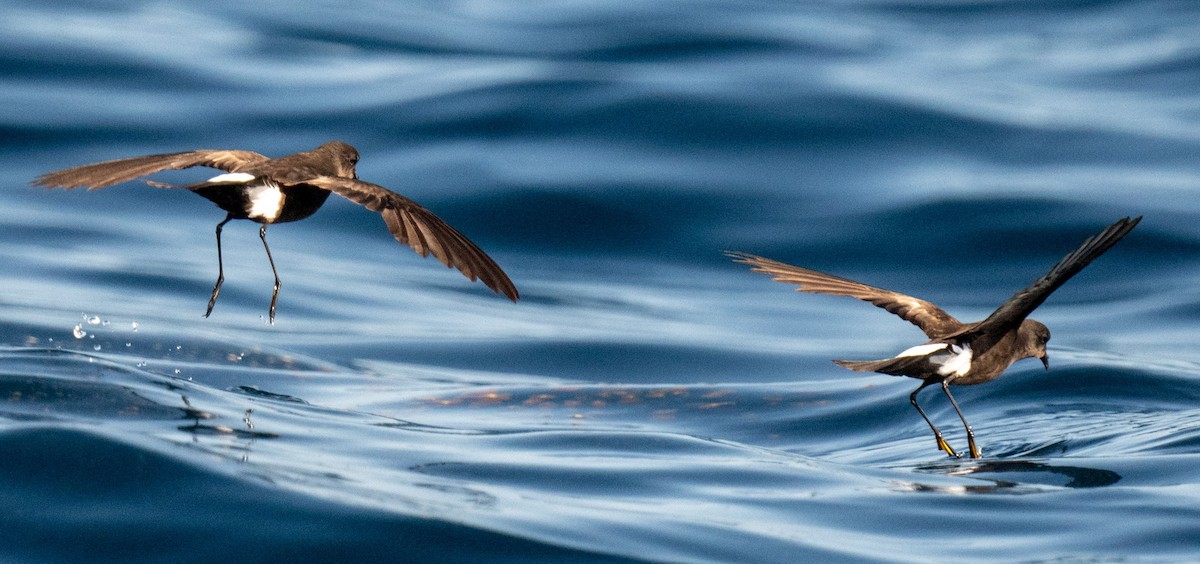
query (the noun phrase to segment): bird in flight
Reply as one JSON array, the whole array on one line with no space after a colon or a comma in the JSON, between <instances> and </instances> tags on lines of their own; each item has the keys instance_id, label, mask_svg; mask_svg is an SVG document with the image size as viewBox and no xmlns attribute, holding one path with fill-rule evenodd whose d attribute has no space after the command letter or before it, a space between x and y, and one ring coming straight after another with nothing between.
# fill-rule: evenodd
<instances>
[{"instance_id":1,"label":"bird in flight","mask_svg":"<svg viewBox=\"0 0 1200 564\"><path fill-rule=\"evenodd\" d=\"M381 186L357 179L356 168L360 153L345 142L331 141L313 150L272 159L256 152L239 150L201 150L126 158L75 167L48 173L37 178L33 184L49 188L76 188L99 189L162 171L202 166L217 169L224 172L204 182L182 186L146 181L151 186L189 190L211 201L228 214L216 227L219 274L204 316L211 314L224 280L221 250L221 233L224 225L234 219L250 220L262 224L259 232L275 279L268 320L274 324L280 281L265 236L268 225L305 219L321 207L333 192L380 214L393 237L423 256L432 255L448 267L455 268L472 281L479 280L489 288L515 302L519 297L517 289L502 269L482 250L465 236L428 210L409 199Z\"/></svg>"},{"instance_id":2,"label":"bird in flight","mask_svg":"<svg viewBox=\"0 0 1200 564\"><path fill-rule=\"evenodd\" d=\"M872 361L834 360L837 364L851 370L912 377L924 381L910 394L910 401L934 433L938 448L951 456L960 456L948 443L917 402L917 393L934 384L939 384L965 427L971 458L981 458L981 452L975 443L974 433L950 391L948 385L974 385L994 380L1016 361L1027 358L1038 358L1048 370L1049 364L1046 347L1051 334L1045 325L1028 317L1053 292L1128 234L1141 219L1123 218L1087 240L1077 249L1064 257L1044 275L1000 305L991 315L981 321L963 323L928 301L823 273L740 252L725 253L737 262L752 265L752 271L771 275L775 281L798 285L797 291L858 298L890 312L920 328L930 340L923 344L912 347L891 358Z\"/></svg>"}]
</instances>

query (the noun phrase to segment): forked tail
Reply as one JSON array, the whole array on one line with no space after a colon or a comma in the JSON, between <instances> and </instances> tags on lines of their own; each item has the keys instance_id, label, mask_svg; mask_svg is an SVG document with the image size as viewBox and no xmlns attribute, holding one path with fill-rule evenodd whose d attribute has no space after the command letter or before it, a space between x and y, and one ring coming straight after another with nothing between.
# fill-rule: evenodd
<instances>
[{"instance_id":1,"label":"forked tail","mask_svg":"<svg viewBox=\"0 0 1200 564\"><path fill-rule=\"evenodd\" d=\"M875 372L882 368L886 367L890 363L892 359L884 359L886 360L866 361L832 360L833 362L847 369L859 372Z\"/></svg>"},{"instance_id":2,"label":"forked tail","mask_svg":"<svg viewBox=\"0 0 1200 564\"><path fill-rule=\"evenodd\" d=\"M858 361L834 360L833 362L847 369L859 372L873 372L899 376L907 376L920 378L920 373L926 371L927 360L923 357L896 357L887 359L870 361Z\"/></svg>"}]
</instances>

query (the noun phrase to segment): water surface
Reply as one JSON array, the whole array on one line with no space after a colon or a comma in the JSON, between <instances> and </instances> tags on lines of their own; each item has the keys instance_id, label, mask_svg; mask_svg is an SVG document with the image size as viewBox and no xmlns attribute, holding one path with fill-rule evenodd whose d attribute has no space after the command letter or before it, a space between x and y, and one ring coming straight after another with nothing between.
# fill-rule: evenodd
<instances>
[{"instance_id":1,"label":"water surface","mask_svg":"<svg viewBox=\"0 0 1200 564\"><path fill-rule=\"evenodd\" d=\"M1200 9L1173 2L723 2L172 2L0 3L0 171L0 398L0 555L12 561L392 560L397 561L1185 561L1200 549L1200 388L1197 179ZM201 318L216 272L213 227L224 215L201 197L130 183L91 193L35 190L28 181L49 170L125 156L202 148L240 148L279 157L337 138L361 151L360 176L420 201L471 237L504 266L523 294L515 305L394 243L379 217L337 197L305 222L272 226L268 238L283 282L276 325L265 322L272 278L253 223L231 223L224 232L225 287L211 318ZM1056 293L1036 313L1053 330L1050 371L1024 360L995 382L955 392L985 451L981 461L947 459L907 400L913 380L847 372L829 360L881 358L924 340L917 329L855 300L803 295L730 262L720 252L739 249L928 298L966 321L981 318L1093 233L1126 214L1146 216L1134 233ZM948 402L929 390L922 403L957 448L966 441ZM186 170L158 178L185 183L206 173Z\"/></svg>"}]
</instances>

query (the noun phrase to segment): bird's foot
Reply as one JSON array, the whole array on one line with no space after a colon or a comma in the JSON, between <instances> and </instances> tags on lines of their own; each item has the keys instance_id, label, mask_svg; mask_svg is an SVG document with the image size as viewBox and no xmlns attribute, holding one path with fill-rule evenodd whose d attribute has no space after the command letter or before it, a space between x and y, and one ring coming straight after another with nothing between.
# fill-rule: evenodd
<instances>
[{"instance_id":1,"label":"bird's foot","mask_svg":"<svg viewBox=\"0 0 1200 564\"><path fill-rule=\"evenodd\" d=\"M961 455L954 450L945 440L944 438L939 435L936 438L939 450L946 452L950 456L956 458L961 458Z\"/></svg>"},{"instance_id":2,"label":"bird's foot","mask_svg":"<svg viewBox=\"0 0 1200 564\"><path fill-rule=\"evenodd\" d=\"M969 443L970 455L972 459L978 459L982 457L981 450L977 446L974 441L972 437L968 437L969 439Z\"/></svg>"}]
</instances>

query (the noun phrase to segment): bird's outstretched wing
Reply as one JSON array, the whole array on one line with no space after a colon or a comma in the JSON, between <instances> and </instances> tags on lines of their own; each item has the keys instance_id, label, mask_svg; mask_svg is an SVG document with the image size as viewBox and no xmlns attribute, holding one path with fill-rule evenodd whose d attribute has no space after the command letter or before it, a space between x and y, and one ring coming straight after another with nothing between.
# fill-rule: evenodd
<instances>
[{"instance_id":1,"label":"bird's outstretched wing","mask_svg":"<svg viewBox=\"0 0 1200 564\"><path fill-rule=\"evenodd\" d=\"M381 214L389 230L398 241L409 246L422 256L432 255L448 267L456 268L472 281L477 279L494 291L516 301L519 297L516 287L501 268L482 250L465 236L428 210L413 201L379 185L355 179L324 176L304 180L303 184L311 185L331 191Z\"/></svg>"},{"instance_id":2,"label":"bird's outstretched wing","mask_svg":"<svg viewBox=\"0 0 1200 564\"><path fill-rule=\"evenodd\" d=\"M936 339L959 330L963 324L940 308L929 302L903 294L867 285L847 279L783 263L751 254L736 252L726 252L727 256L740 263L751 265L753 271L773 276L773 280L798 285L797 291L811 293L853 297L866 301L886 310L917 326L930 338Z\"/></svg>"},{"instance_id":3,"label":"bird's outstretched wing","mask_svg":"<svg viewBox=\"0 0 1200 564\"><path fill-rule=\"evenodd\" d=\"M60 170L39 176L33 183L48 188L60 188L69 189L83 187L93 190L102 188L165 170L176 170L198 166L205 166L233 173L248 165L267 160L266 156L251 151L229 150L198 150L186 152L150 155L113 160Z\"/></svg>"},{"instance_id":4,"label":"bird's outstretched wing","mask_svg":"<svg viewBox=\"0 0 1200 564\"><path fill-rule=\"evenodd\" d=\"M990 316L974 325L970 332L983 336L992 335L997 338L1020 325L1023 320L1047 299L1049 295L1127 235L1141 221L1141 216L1134 218L1125 217L1111 225L1096 235L1084 241L1082 245L1059 261L1049 271L1026 288L1016 293L995 310ZM981 343L978 348L986 348L986 343Z\"/></svg>"}]
</instances>

